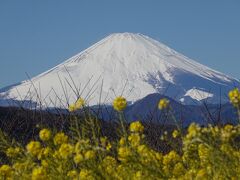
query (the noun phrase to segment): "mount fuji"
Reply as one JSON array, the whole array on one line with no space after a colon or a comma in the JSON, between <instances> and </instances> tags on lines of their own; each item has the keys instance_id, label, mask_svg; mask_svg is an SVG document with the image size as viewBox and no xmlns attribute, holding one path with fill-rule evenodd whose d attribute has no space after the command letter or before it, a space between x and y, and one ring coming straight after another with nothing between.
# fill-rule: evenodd
<instances>
[{"instance_id":1,"label":"mount fuji","mask_svg":"<svg viewBox=\"0 0 240 180\"><path fill-rule=\"evenodd\" d=\"M90 106L99 105L99 104L110 105L115 97L119 95L125 96L131 105L151 94L161 94L169 97L183 104L188 105L199 104L206 100L209 103L216 104L220 101L227 102L227 94L230 89L240 86L240 82L236 79L230 77L194 61L163 44L151 38L141 34L125 33L116 33L108 36L90 47L53 68L37 76L9 87L0 90L0 100L1 104L7 106L11 102L30 102L35 103L37 107L50 107L67 108L68 104L74 102L80 96L84 98Z\"/></svg>"}]
</instances>

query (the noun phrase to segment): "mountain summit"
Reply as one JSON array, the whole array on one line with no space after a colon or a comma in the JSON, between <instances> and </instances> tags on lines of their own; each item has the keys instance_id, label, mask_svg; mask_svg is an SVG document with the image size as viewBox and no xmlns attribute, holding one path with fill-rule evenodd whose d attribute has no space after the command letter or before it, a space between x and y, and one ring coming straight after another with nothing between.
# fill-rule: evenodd
<instances>
[{"instance_id":1,"label":"mountain summit","mask_svg":"<svg viewBox=\"0 0 240 180\"><path fill-rule=\"evenodd\" d=\"M89 48L70 58L61 64L35 77L0 91L0 99L5 100L12 99L17 101L28 100L49 107L59 107L64 108L67 104L67 102L71 103L75 101L78 96L85 98L90 105L105 104L110 104L115 97L119 95L124 95L132 104L150 94L156 93L163 94L185 104L192 104L199 103L204 100L213 103L218 103L220 99L226 101L226 93L232 88L239 85L239 81L198 63L177 52L165 45L151 38L141 34L125 33L116 33L110 35L93 45Z\"/></svg>"}]
</instances>

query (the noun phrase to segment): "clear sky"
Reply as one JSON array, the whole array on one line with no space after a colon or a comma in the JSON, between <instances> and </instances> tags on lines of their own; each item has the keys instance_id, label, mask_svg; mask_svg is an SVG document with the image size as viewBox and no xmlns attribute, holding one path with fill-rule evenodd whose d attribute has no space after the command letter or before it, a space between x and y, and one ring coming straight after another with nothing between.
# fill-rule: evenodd
<instances>
[{"instance_id":1,"label":"clear sky","mask_svg":"<svg viewBox=\"0 0 240 180\"><path fill-rule=\"evenodd\" d=\"M81 51L110 34L116 32L135 32L147 35L165 44L191 58L210 67L237 78L240 78L240 0L121 0L12 0L0 0L0 87L2 87L27 79L26 72L32 77L60 63L70 57Z\"/></svg>"}]
</instances>

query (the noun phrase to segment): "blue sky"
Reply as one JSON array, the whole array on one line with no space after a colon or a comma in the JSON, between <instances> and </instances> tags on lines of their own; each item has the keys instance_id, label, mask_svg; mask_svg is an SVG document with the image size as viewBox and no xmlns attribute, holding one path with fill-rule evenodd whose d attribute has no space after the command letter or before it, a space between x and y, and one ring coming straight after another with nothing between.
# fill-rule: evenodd
<instances>
[{"instance_id":1,"label":"blue sky","mask_svg":"<svg viewBox=\"0 0 240 180\"><path fill-rule=\"evenodd\" d=\"M108 35L115 32L135 32L147 35L165 44L191 58L199 62L236 78L240 78L240 0L203 0L199 1L193 0L86 0L43 0L39 1L29 0L0 0L0 87L2 87L18 82L27 78L25 71L32 77L58 64Z\"/></svg>"}]
</instances>

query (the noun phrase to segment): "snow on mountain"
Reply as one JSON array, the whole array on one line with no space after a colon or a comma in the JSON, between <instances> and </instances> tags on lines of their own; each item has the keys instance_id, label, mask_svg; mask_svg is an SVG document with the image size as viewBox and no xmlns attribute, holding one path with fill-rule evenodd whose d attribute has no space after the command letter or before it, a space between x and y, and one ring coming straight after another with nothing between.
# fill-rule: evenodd
<instances>
[{"instance_id":1,"label":"snow on mountain","mask_svg":"<svg viewBox=\"0 0 240 180\"><path fill-rule=\"evenodd\" d=\"M226 101L226 93L232 88L240 85L239 81L198 63L177 52L163 44L151 38L141 34L125 33L117 33L110 35L89 48L70 58L61 64L29 80L24 81L7 89L0 91L0 97L1 101L12 99L16 101L26 100L35 102L40 105L47 107L56 107L65 108L67 104L73 102L80 96L86 99L90 105L105 104L109 105L116 96L121 95L125 96L131 104L153 93L158 93L163 94L185 104L190 104L199 103L204 100L213 103L218 103L221 96L222 101Z\"/></svg>"},{"instance_id":2,"label":"snow on mountain","mask_svg":"<svg viewBox=\"0 0 240 180\"><path fill-rule=\"evenodd\" d=\"M205 92L205 91L194 88L189 90L188 90L185 95L185 96L189 96L194 99L198 101L199 101L209 98L213 97L213 94L208 92ZM185 99L181 100L184 101L184 100Z\"/></svg>"}]
</instances>

